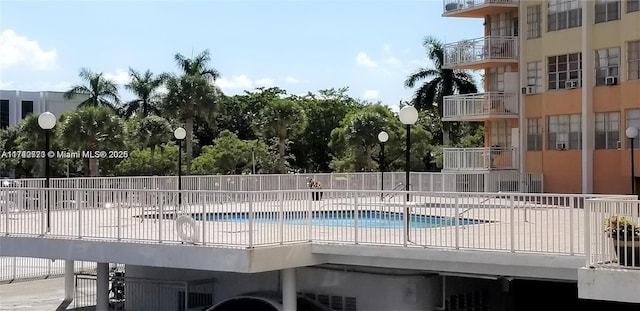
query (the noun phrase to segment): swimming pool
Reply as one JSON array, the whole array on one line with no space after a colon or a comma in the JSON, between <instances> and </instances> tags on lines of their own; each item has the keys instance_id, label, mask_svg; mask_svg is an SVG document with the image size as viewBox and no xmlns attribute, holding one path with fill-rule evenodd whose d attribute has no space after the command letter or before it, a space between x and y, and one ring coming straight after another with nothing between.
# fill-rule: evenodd
<instances>
[{"instance_id":1,"label":"swimming pool","mask_svg":"<svg viewBox=\"0 0 640 311\"><path fill-rule=\"evenodd\" d=\"M311 221L312 225L317 226L355 227L357 218L358 227L400 229L404 227L404 214L395 212L386 212L366 210L358 211L356 218L354 211L313 211ZM455 225L455 219L448 217L425 215L418 215L412 214L409 218L409 226L412 228L429 228ZM205 220L210 221L243 222L249 222L249 213L243 212L235 212L231 213L205 213ZM282 213L282 220L284 224L295 225L307 225L309 221L305 212L293 212L287 211ZM254 223L279 223L279 214L276 212L256 212L253 216ZM459 225L469 225L482 223L485 221L461 218L457 220ZM198 220L202 220L201 214L193 214L194 219Z\"/></svg>"}]
</instances>

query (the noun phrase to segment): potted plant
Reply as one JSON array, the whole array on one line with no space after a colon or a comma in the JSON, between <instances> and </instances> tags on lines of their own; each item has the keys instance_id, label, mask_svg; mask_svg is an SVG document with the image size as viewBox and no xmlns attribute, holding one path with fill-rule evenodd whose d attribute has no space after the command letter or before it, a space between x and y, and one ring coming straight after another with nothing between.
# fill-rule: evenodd
<instances>
[{"instance_id":1,"label":"potted plant","mask_svg":"<svg viewBox=\"0 0 640 311\"><path fill-rule=\"evenodd\" d=\"M321 183L319 181L315 181L311 178L309 178L307 184L307 186L311 189L321 189L322 187ZM312 200L315 201L319 201L322 197L322 192L320 191L316 191L312 192Z\"/></svg>"},{"instance_id":2,"label":"potted plant","mask_svg":"<svg viewBox=\"0 0 640 311\"><path fill-rule=\"evenodd\" d=\"M622 216L613 216L605 220L605 225L607 234L612 240L615 251L620 265L629 266L640 267L640 227L635 224L632 219Z\"/></svg>"}]
</instances>

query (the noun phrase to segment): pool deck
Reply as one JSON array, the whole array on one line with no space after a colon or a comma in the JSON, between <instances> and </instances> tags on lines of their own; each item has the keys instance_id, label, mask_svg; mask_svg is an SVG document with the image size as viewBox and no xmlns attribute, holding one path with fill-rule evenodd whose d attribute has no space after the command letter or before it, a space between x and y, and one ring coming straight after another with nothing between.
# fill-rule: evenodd
<instances>
[{"instance_id":1,"label":"pool deck","mask_svg":"<svg viewBox=\"0 0 640 311\"><path fill-rule=\"evenodd\" d=\"M583 209L558 206L533 202L512 201L502 198L448 198L412 195L411 202L405 202L403 197L395 197L382 202L379 196L326 198L319 201L303 200L278 200L247 202L233 202L190 204L186 201L179 210L172 205L161 207L132 204L114 204L110 207L51 210L51 232L44 236L52 238L183 244L173 218L182 214L231 213L252 212L257 215L276 219L274 223L246 221L195 221L196 228L195 244L214 247L246 248L297 243L363 244L486 250L515 252L569 254L584 254L584 236ZM447 217L453 219L462 218L488 221L480 224L426 228L380 228L328 226L305 224L288 224L283 221L286 217L305 218L309 215L306 211L353 211L354 209L397 213L405 213L408 209L411 214ZM41 236L45 229L46 214L42 211L24 211L0 213L0 232L9 232L14 236ZM165 216L163 220L158 220L160 208Z\"/></svg>"}]
</instances>

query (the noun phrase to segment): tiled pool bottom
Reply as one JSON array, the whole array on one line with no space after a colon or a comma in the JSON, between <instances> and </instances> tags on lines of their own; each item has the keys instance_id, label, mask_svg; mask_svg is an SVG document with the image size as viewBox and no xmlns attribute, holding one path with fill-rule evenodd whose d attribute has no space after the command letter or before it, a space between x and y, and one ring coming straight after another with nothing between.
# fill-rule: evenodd
<instances>
[{"instance_id":1,"label":"tiled pool bottom","mask_svg":"<svg viewBox=\"0 0 640 311\"><path fill-rule=\"evenodd\" d=\"M380 228L399 229L404 227L404 214L393 212L385 212L366 210L358 211L356 218L354 211L314 211L310 220L313 226L355 227L357 222L357 226L363 228ZM296 212L284 211L280 217L278 212L255 212L252 216L252 220L256 223L278 223L280 218L284 224L295 225L307 225L309 221L306 212ZM409 226L412 228L430 228L456 225L456 219L449 217L422 215L411 215L409 219ZM243 212L232 213L205 213L205 220L210 221L245 222L249 222L249 213ZM458 218L458 225L468 225L484 223L486 221L461 218ZM202 214L197 213L192 215L195 220L202 220Z\"/></svg>"}]
</instances>

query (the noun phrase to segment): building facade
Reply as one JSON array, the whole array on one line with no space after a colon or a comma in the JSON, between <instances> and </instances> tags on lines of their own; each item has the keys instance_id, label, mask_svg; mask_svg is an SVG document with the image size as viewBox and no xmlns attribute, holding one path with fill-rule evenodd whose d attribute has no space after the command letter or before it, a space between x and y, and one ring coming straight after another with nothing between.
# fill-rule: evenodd
<instances>
[{"instance_id":1,"label":"building facade","mask_svg":"<svg viewBox=\"0 0 640 311\"><path fill-rule=\"evenodd\" d=\"M574 0L444 0L444 17L484 18L485 37L446 44L444 67L451 69L483 70L485 79L483 93L449 96L444 99L444 121L471 121L484 122L486 133L485 148L444 149L444 171L483 170L516 170L529 173L543 173L545 192L574 193L632 193L633 183L640 190L640 164L636 165L632 175L631 140L624 134L628 127L640 128L640 0L598 0L594 1ZM640 146L636 137L634 145L636 149ZM636 151L635 158L640 158L640 153Z\"/></svg>"},{"instance_id":2,"label":"building facade","mask_svg":"<svg viewBox=\"0 0 640 311\"><path fill-rule=\"evenodd\" d=\"M16 125L29 114L34 113L38 114L43 112L48 111L59 117L62 113L76 109L79 104L87 98L80 96L70 100L63 97L64 92L43 91L39 92L29 92L13 90L0 90L0 129L2 129Z\"/></svg>"}]
</instances>

